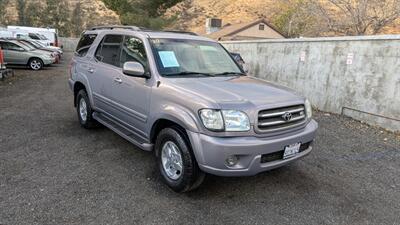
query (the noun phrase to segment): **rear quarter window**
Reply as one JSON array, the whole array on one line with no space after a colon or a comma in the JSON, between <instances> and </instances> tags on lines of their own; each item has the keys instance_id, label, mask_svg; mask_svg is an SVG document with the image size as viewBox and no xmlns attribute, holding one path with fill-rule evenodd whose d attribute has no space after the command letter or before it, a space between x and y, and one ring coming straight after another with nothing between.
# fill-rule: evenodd
<instances>
[{"instance_id":1,"label":"rear quarter window","mask_svg":"<svg viewBox=\"0 0 400 225\"><path fill-rule=\"evenodd\" d=\"M75 54L76 55L80 57L86 56L87 53L89 49L93 43L97 36L97 34L84 34L79 41L76 49Z\"/></svg>"}]
</instances>

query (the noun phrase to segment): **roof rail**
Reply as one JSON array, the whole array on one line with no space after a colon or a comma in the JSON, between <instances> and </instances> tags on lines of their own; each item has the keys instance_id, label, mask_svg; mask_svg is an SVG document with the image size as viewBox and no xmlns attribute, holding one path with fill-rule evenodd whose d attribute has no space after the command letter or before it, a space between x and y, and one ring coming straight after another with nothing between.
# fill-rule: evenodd
<instances>
[{"instance_id":1,"label":"roof rail","mask_svg":"<svg viewBox=\"0 0 400 225\"><path fill-rule=\"evenodd\" d=\"M186 31L172 30L164 30L161 32L163 32L178 33L192 35L197 36L199 35L193 32Z\"/></svg>"},{"instance_id":2,"label":"roof rail","mask_svg":"<svg viewBox=\"0 0 400 225\"><path fill-rule=\"evenodd\" d=\"M96 26L89 29L90 30L102 30L107 29L111 30L116 29L126 29L135 31L139 31L143 29L142 28L135 26L124 26L116 25L113 25L109 26Z\"/></svg>"},{"instance_id":3,"label":"roof rail","mask_svg":"<svg viewBox=\"0 0 400 225\"><path fill-rule=\"evenodd\" d=\"M89 29L90 30L94 31L95 30L106 30L121 29L125 29L134 31L138 31L157 32L164 32L177 33L193 35L198 36L196 33L192 32L185 31L171 30L163 30L161 31L153 30L146 28L134 26L113 25L112 25L108 26L96 26Z\"/></svg>"}]
</instances>

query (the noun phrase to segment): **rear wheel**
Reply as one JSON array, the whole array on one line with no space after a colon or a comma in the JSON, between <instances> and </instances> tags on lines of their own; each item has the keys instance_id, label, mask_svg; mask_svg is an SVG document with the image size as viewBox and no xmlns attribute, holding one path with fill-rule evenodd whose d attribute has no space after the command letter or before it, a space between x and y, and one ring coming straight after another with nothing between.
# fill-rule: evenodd
<instances>
[{"instance_id":1,"label":"rear wheel","mask_svg":"<svg viewBox=\"0 0 400 225\"><path fill-rule=\"evenodd\" d=\"M98 122L92 117L93 111L90 104L89 99L85 90L80 90L78 93L76 98L77 102L77 108L76 106L79 122L83 128L89 129L94 128L98 126Z\"/></svg>"},{"instance_id":2,"label":"rear wheel","mask_svg":"<svg viewBox=\"0 0 400 225\"><path fill-rule=\"evenodd\" d=\"M198 187L204 179L205 175L199 168L186 136L179 129L169 128L164 128L159 134L156 141L155 148L157 157L157 161L163 182L167 184L171 189L177 192L184 192L192 190Z\"/></svg>"},{"instance_id":3,"label":"rear wheel","mask_svg":"<svg viewBox=\"0 0 400 225\"><path fill-rule=\"evenodd\" d=\"M28 65L31 68L29 69L35 70L39 70L43 68L44 64L42 60L38 58L33 58L29 60Z\"/></svg>"}]
</instances>

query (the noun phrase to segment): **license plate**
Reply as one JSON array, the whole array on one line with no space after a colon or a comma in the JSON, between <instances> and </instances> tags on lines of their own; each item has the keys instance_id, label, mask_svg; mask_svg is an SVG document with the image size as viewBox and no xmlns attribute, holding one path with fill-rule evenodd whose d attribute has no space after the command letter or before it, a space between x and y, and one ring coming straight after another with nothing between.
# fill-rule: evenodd
<instances>
[{"instance_id":1,"label":"license plate","mask_svg":"<svg viewBox=\"0 0 400 225\"><path fill-rule=\"evenodd\" d=\"M295 143L297 144L293 144L285 147L284 152L283 159L286 159L294 156L298 153L299 153L300 148L301 144L302 143Z\"/></svg>"}]
</instances>

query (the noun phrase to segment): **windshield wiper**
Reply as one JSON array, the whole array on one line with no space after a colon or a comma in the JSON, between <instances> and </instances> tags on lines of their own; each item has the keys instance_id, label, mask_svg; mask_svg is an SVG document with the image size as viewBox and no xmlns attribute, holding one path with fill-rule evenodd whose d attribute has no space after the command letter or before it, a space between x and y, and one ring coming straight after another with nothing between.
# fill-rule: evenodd
<instances>
[{"instance_id":1,"label":"windshield wiper","mask_svg":"<svg viewBox=\"0 0 400 225\"><path fill-rule=\"evenodd\" d=\"M245 76L246 74L239 72L225 72L221 73L217 73L212 75L217 76L231 75L234 75Z\"/></svg>"},{"instance_id":2,"label":"windshield wiper","mask_svg":"<svg viewBox=\"0 0 400 225\"><path fill-rule=\"evenodd\" d=\"M184 71L182 72L169 74L165 74L165 76L177 76L192 75L197 75L210 76L214 76L214 74L204 73L198 72Z\"/></svg>"}]
</instances>

